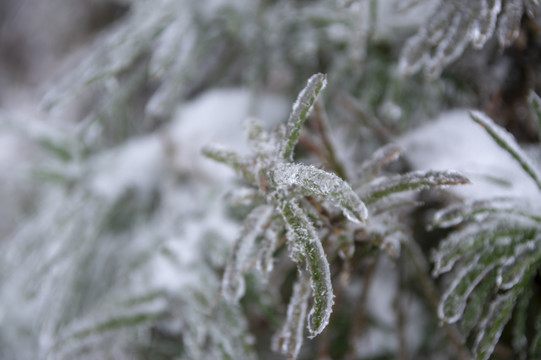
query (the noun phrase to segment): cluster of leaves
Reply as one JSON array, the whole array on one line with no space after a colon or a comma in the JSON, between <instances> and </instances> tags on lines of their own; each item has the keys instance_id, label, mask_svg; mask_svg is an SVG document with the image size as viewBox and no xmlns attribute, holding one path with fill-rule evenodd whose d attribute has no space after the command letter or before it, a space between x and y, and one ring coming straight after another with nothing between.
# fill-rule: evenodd
<instances>
[{"instance_id":1,"label":"cluster of leaves","mask_svg":"<svg viewBox=\"0 0 541 360\"><path fill-rule=\"evenodd\" d=\"M344 72L348 68L357 68L365 53L366 21L358 21L365 12L365 3L358 10L347 10L341 5L324 1L306 2L277 1L229 2L202 2L166 0L156 2L125 0L129 9L120 21L101 33L77 66L52 84L42 102L44 108L60 115L84 98L94 104L84 115L82 128L86 129L84 140L95 150L113 145L135 135L149 132L162 123L168 121L176 108L183 100L193 98L211 85L247 84L254 88L264 84L286 93L294 86L321 67L324 61L326 70Z\"/></svg>"},{"instance_id":2,"label":"cluster of leaves","mask_svg":"<svg viewBox=\"0 0 541 360\"><path fill-rule=\"evenodd\" d=\"M275 338L274 349L296 359L302 343L310 293L312 293L312 307L308 315L308 330L310 338L320 334L329 322L333 304L333 290L329 261L319 234L324 231L335 236L327 236L325 246L330 247L332 243L354 244L355 229L368 229L369 205L374 213L383 213L403 204L404 200L392 199L391 194L436 186L443 186L468 183L467 179L455 172L414 172L401 175L375 178L382 166L396 158L400 150L395 146L387 146L375 153L373 157L361 165L355 181L355 190L343 179L334 174L309 165L293 163L293 151L298 141L302 127L326 82L326 75L316 74L309 79L307 85L299 95L285 127L281 126L270 135L261 126L253 122L249 125L248 137L252 147L252 154L244 156L218 146L209 146L204 149L205 155L234 169L251 188L243 190L244 197L250 193L253 209L247 216L241 233L234 247L223 278L222 295L227 301L236 302L244 295L244 276L248 270L255 267L267 278L273 266L273 255L280 245L280 239L284 233L290 258L297 264L299 273L288 308L286 321L282 329ZM381 241L380 245L395 256L399 250L399 243L393 246L391 233L397 229L375 226L371 233ZM344 216L332 223L325 221L323 213L333 213L333 204L340 208Z\"/></svg>"},{"instance_id":3,"label":"cluster of leaves","mask_svg":"<svg viewBox=\"0 0 541 360\"><path fill-rule=\"evenodd\" d=\"M469 201L446 208L435 215L433 226L443 228L461 225L431 254L435 265L433 272L434 277L453 270L452 277L439 305L439 318L448 323L460 322L461 331L466 335L471 333L473 354L477 360L486 360L492 354L505 326L513 315L512 346L518 359L537 358L541 357L541 312L533 306L532 300L535 293L533 282L541 264L541 209L535 204L530 205L528 199L499 198L486 200ZM516 160L541 191L541 174L518 145L512 136L482 113L471 112L472 119L484 128L492 138Z\"/></svg>"},{"instance_id":4,"label":"cluster of leaves","mask_svg":"<svg viewBox=\"0 0 541 360\"><path fill-rule=\"evenodd\" d=\"M425 27L422 27L416 35L408 40L402 52L399 69L403 74L411 74L423 69L427 75L437 78L443 69L462 55L468 45L472 44L475 49L481 49L495 34L501 48L505 48L514 42L519 36L521 20L524 14L531 17L535 16L539 4L537 0L482 0L476 1L458 0L441 1Z\"/></svg>"}]
</instances>

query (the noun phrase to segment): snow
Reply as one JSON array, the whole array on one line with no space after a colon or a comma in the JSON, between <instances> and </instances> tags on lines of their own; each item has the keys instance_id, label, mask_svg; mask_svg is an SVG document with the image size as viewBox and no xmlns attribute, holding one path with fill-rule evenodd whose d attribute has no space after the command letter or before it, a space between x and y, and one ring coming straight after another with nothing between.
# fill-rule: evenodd
<instances>
[{"instance_id":1,"label":"snow","mask_svg":"<svg viewBox=\"0 0 541 360\"><path fill-rule=\"evenodd\" d=\"M475 123L471 118L468 110L457 110L443 114L438 118L422 127L409 133L397 141L404 149L403 154L415 169L422 170L443 170L454 169L468 177L472 184L448 188L452 192L467 199L483 199L497 197L510 197L529 198L532 202L541 201L541 195L532 179L527 175L517 162L490 137L483 128Z\"/></svg>"},{"instance_id":2,"label":"snow","mask_svg":"<svg viewBox=\"0 0 541 360\"><path fill-rule=\"evenodd\" d=\"M219 144L239 152L247 152L247 142L244 135L244 123L249 118L258 118L266 127L270 127L285 120L289 111L289 103L282 97L268 93L257 96L253 96L249 90L240 88L223 88L210 90L196 99L178 109L173 125L168 130L166 135L177 148L174 165L180 172L189 173L211 181L224 182L222 181L234 179L233 172L229 169L201 156L201 149L205 146L211 144Z\"/></svg>"},{"instance_id":3,"label":"snow","mask_svg":"<svg viewBox=\"0 0 541 360\"><path fill-rule=\"evenodd\" d=\"M140 139L135 139L130 141L124 146L109 153L102 155L97 159L95 166L99 169L96 175L90 181L90 187L96 194L109 199L116 199L128 189L133 188L147 192L151 189L157 186L159 179L165 177L166 165L164 155L165 154L163 144L159 136L150 136Z\"/></svg>"}]
</instances>

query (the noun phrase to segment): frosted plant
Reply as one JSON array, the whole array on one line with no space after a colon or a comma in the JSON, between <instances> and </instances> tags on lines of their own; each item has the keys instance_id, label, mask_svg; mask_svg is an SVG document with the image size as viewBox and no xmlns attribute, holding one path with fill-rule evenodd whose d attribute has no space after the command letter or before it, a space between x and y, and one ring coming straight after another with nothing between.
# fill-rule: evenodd
<instances>
[{"instance_id":1,"label":"frosted plant","mask_svg":"<svg viewBox=\"0 0 541 360\"><path fill-rule=\"evenodd\" d=\"M61 117L66 111L90 99L92 105L84 116L84 128L93 128L97 135L88 141L94 149L120 141L131 135L145 133L168 120L175 109L183 100L192 98L213 84L246 84L258 88L267 77L271 87L278 86L280 90L304 80L306 71L316 71L318 57L324 54L331 60L329 67L343 70L345 66L356 67L364 52L364 42L361 29L365 24L354 11L346 11L342 6L324 1L307 2L274 1L215 1L160 0L156 1L127 1L129 10L119 22L97 34L95 41L84 49L84 58L71 70L51 84L42 101L43 107Z\"/></svg>"},{"instance_id":2,"label":"frosted plant","mask_svg":"<svg viewBox=\"0 0 541 360\"><path fill-rule=\"evenodd\" d=\"M222 297L235 304L245 293L245 274L252 268L259 269L265 281L272 269L273 255L278 248L284 233L289 255L298 268L298 275L288 307L286 323L274 339L273 346L275 350L296 358L300 350L306 318L308 323L308 334L312 338L321 333L328 323L331 315L334 295L328 256L325 249L340 247L340 251L330 249L335 255L338 251L346 259L352 256L351 248L358 230L369 228L375 243L396 257L399 251L399 226L392 226L389 218L376 216L401 206L410 205L410 201L390 198L395 193L432 187L468 183L467 179L455 172L417 172L387 177L376 177L384 165L397 158L399 150L396 146L390 145L375 153L373 157L361 165L361 174L354 188L337 175L310 165L293 163L294 148L299 139L301 130L326 82L326 75L316 74L309 79L305 88L300 92L285 127L280 125L274 133L267 133L261 125L251 121L248 130L248 139L252 149L250 154L242 155L215 145L206 147L202 152L208 157L232 167L253 190L242 189L236 198L244 200L252 198L253 209L246 217L241 233L234 247L225 271L222 284ZM376 215L374 222L368 226L369 204ZM307 306L312 292L311 309ZM341 209L341 216L335 212L336 208Z\"/></svg>"},{"instance_id":3,"label":"frosted plant","mask_svg":"<svg viewBox=\"0 0 541 360\"><path fill-rule=\"evenodd\" d=\"M459 322L464 334L473 333L472 349L475 359L484 360L489 358L499 340L504 328L513 315L512 332L512 346L517 359L538 358L541 354L541 312L529 306L532 298L532 283L541 263L541 210L537 204L529 204L528 199L501 198L497 199L470 201L460 205L454 205L440 211L435 215L433 226L444 228L462 224L444 240L431 256L435 264L433 272L434 277L453 270L450 282L442 297L439 307L439 318L448 323ZM541 191L541 177L538 169L520 148L511 135L482 113L471 112L472 119L483 127L494 140L516 160Z\"/></svg>"},{"instance_id":4,"label":"frosted plant","mask_svg":"<svg viewBox=\"0 0 541 360\"><path fill-rule=\"evenodd\" d=\"M158 134L139 139L89 159L81 159L74 134L48 125L20 121L12 124L18 129L49 152L43 151L37 173L44 182L40 183L43 192L35 213L24 221L13 233L0 241L0 322L7 325L0 328L0 358L8 360L23 359L154 359L165 355L180 359L253 358L252 339L246 328L246 321L237 308L215 300L220 284L214 268L222 268L225 260L217 242L205 241L205 233L215 226L210 222L211 216L194 221L192 214L207 206L198 195L197 186L176 186L168 166L162 138ZM222 232L226 222L214 217ZM184 233L178 229L194 228ZM218 260L206 261L213 256Z\"/></svg>"},{"instance_id":5,"label":"frosted plant","mask_svg":"<svg viewBox=\"0 0 541 360\"><path fill-rule=\"evenodd\" d=\"M510 45L518 38L521 19L523 14L533 17L534 7L538 6L538 0L446 0L441 2L428 21L425 27L421 28L416 35L408 40L402 52L398 70L404 74L411 74L423 69L430 77L437 77L445 67L460 57L468 45L472 44L475 49L480 49L484 47L488 40L495 36L502 48Z\"/></svg>"}]
</instances>

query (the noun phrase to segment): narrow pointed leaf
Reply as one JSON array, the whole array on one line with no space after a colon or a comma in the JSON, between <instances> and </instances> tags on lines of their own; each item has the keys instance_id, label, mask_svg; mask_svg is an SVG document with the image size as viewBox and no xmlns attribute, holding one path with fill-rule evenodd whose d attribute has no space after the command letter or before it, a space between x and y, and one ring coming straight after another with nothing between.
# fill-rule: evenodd
<instances>
[{"instance_id":1,"label":"narrow pointed leaf","mask_svg":"<svg viewBox=\"0 0 541 360\"><path fill-rule=\"evenodd\" d=\"M246 129L248 142L250 146L257 155L261 157L271 158L275 151L276 146L272 140L270 135L265 129L261 123L255 119L250 119L246 124Z\"/></svg>"},{"instance_id":2,"label":"narrow pointed leaf","mask_svg":"<svg viewBox=\"0 0 541 360\"><path fill-rule=\"evenodd\" d=\"M494 234L497 233L500 237L511 236L516 233L502 225L494 227L494 223L481 224L473 223L468 225L459 232L452 233L449 237L442 241L436 251L432 253L432 260L435 264L433 272L433 276L438 276L451 270L455 263L468 253L474 253L481 249L489 246Z\"/></svg>"},{"instance_id":3,"label":"narrow pointed leaf","mask_svg":"<svg viewBox=\"0 0 541 360\"><path fill-rule=\"evenodd\" d=\"M469 334L479 322L479 321L486 309L486 305L490 297L491 292L493 292L496 281L497 272L492 270L471 294L466 307L460 323L460 328L465 335Z\"/></svg>"},{"instance_id":4,"label":"narrow pointed leaf","mask_svg":"<svg viewBox=\"0 0 541 360\"><path fill-rule=\"evenodd\" d=\"M277 164L270 175L275 186L279 188L283 188L287 191L297 192L303 195L313 196L320 199L331 201L340 207L347 218L352 221L357 222L365 222L368 217L368 212L365 205L347 183L341 179L336 175L314 167L298 164L283 163Z\"/></svg>"},{"instance_id":5,"label":"narrow pointed leaf","mask_svg":"<svg viewBox=\"0 0 541 360\"><path fill-rule=\"evenodd\" d=\"M523 220L531 220L537 222L541 222L541 217L537 216L529 209L525 207L521 202L508 198L500 198L491 200L477 200L461 204L453 205L439 211L435 214L431 223L430 228L447 228L458 224L468 220L473 220L480 223L490 216L502 216L506 218L510 216L523 218Z\"/></svg>"},{"instance_id":6,"label":"narrow pointed leaf","mask_svg":"<svg viewBox=\"0 0 541 360\"><path fill-rule=\"evenodd\" d=\"M526 154L522 150L516 142L512 135L507 132L506 130L495 124L492 120L482 113L473 110L470 114L473 120L483 127L487 132L496 142L500 146L512 156L520 165L524 170L534 181L541 191L541 176L536 168Z\"/></svg>"},{"instance_id":7,"label":"narrow pointed leaf","mask_svg":"<svg viewBox=\"0 0 541 360\"><path fill-rule=\"evenodd\" d=\"M202 150L203 155L213 160L227 165L233 169L247 181L251 183L256 183L256 175L250 170L253 168L251 159L242 156L232 151L217 145L208 145L210 146L205 146Z\"/></svg>"},{"instance_id":8,"label":"narrow pointed leaf","mask_svg":"<svg viewBox=\"0 0 541 360\"><path fill-rule=\"evenodd\" d=\"M272 350L289 356L289 359L296 359L300 350L303 340L303 334L306 321L306 316L308 304L308 299L311 291L310 284L310 277L299 270L298 278L294 286L292 295L288 305L286 321L280 331L273 339L272 346Z\"/></svg>"},{"instance_id":9,"label":"narrow pointed leaf","mask_svg":"<svg viewBox=\"0 0 541 360\"><path fill-rule=\"evenodd\" d=\"M280 237L282 232L281 229L282 227L275 218L271 223L269 227L265 230L258 254L256 267L261 273L263 277L263 281L266 282L273 267L273 256L278 238Z\"/></svg>"},{"instance_id":10,"label":"narrow pointed leaf","mask_svg":"<svg viewBox=\"0 0 541 360\"><path fill-rule=\"evenodd\" d=\"M306 269L310 275L313 298L313 305L309 315L308 327L311 338L315 337L325 328L329 321L333 303L333 293L329 265L324 250L315 230L302 210L293 199L292 201L284 201L279 205L279 209L286 224L288 242L292 257L297 263L304 259L306 263Z\"/></svg>"},{"instance_id":11,"label":"narrow pointed leaf","mask_svg":"<svg viewBox=\"0 0 541 360\"><path fill-rule=\"evenodd\" d=\"M425 172L417 171L401 175L377 179L370 184L366 188L362 190L361 199L367 204L371 204L381 199L396 193L422 189L439 186L444 186L464 184L468 184L469 180L465 177L457 172L451 171L431 171Z\"/></svg>"},{"instance_id":12,"label":"narrow pointed leaf","mask_svg":"<svg viewBox=\"0 0 541 360\"><path fill-rule=\"evenodd\" d=\"M483 256L472 254L469 258L467 264L462 266L459 271L455 274L452 282L443 295L438 310L438 316L448 323L454 323L460 319L465 309L467 300L471 293L476 287L497 264L495 261L491 261L487 256Z\"/></svg>"},{"instance_id":13,"label":"narrow pointed leaf","mask_svg":"<svg viewBox=\"0 0 541 360\"><path fill-rule=\"evenodd\" d=\"M494 349L494 348L500 337L504 327L510 318L512 313L513 308L516 301L516 294L513 292L509 292L498 296L492 303L491 303L486 315L479 325L479 331L473 349L474 356L476 360L488 360Z\"/></svg>"},{"instance_id":14,"label":"narrow pointed leaf","mask_svg":"<svg viewBox=\"0 0 541 360\"><path fill-rule=\"evenodd\" d=\"M501 277L499 285L501 289L506 290L510 289L515 286L526 277L528 277L528 273L538 268L541 263L541 235L537 235L533 240L518 244L516 247L515 254L513 261L510 261L504 264L501 269Z\"/></svg>"},{"instance_id":15,"label":"narrow pointed leaf","mask_svg":"<svg viewBox=\"0 0 541 360\"><path fill-rule=\"evenodd\" d=\"M320 93L326 85L326 75L320 73L314 75L309 79L305 88L300 93L294 105L286 126L286 132L284 141L281 146L279 156L286 161L292 161L294 148L298 141L300 135L300 131L312 108L316 100Z\"/></svg>"},{"instance_id":16,"label":"narrow pointed leaf","mask_svg":"<svg viewBox=\"0 0 541 360\"><path fill-rule=\"evenodd\" d=\"M228 263L225 270L222 282L222 294L227 301L233 303L238 301L244 294L245 285L244 280L244 275L250 266L252 260L250 256L253 252L254 243L256 238L261 232L263 227L270 219L272 212L272 207L267 205L262 205L255 208L247 217L244 223L240 236L234 246Z\"/></svg>"},{"instance_id":17,"label":"narrow pointed leaf","mask_svg":"<svg viewBox=\"0 0 541 360\"><path fill-rule=\"evenodd\" d=\"M527 360L528 340L526 335L527 331L528 311L528 306L532 298L532 287L526 286L523 293L518 297L515 313L513 320L512 333L513 337L512 342L513 347L517 354L516 360Z\"/></svg>"},{"instance_id":18,"label":"narrow pointed leaf","mask_svg":"<svg viewBox=\"0 0 541 360\"><path fill-rule=\"evenodd\" d=\"M536 314L535 325L535 335L531 341L531 343L529 351L530 355L530 359L539 359L541 356L541 311L537 311L539 312Z\"/></svg>"}]
</instances>

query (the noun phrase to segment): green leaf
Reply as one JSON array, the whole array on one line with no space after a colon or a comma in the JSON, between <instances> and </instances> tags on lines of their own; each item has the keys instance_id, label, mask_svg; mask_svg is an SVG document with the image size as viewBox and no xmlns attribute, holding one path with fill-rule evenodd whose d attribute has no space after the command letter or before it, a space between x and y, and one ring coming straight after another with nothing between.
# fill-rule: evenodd
<instances>
[{"instance_id":1,"label":"green leaf","mask_svg":"<svg viewBox=\"0 0 541 360\"><path fill-rule=\"evenodd\" d=\"M298 278L294 286L292 295L288 305L286 321L281 330L273 339L272 347L274 351L279 352L285 355L289 355L289 359L293 360L297 358L299 352L303 341L303 332L305 324L308 304L308 300L310 293L310 278L303 272L299 270Z\"/></svg>"},{"instance_id":2,"label":"green leaf","mask_svg":"<svg viewBox=\"0 0 541 360\"><path fill-rule=\"evenodd\" d=\"M393 194L407 191L418 190L432 187L465 184L471 183L468 179L459 173L452 171L431 171L425 172L417 171L405 174L377 179L369 185L362 189L361 199L367 204L371 204L381 199Z\"/></svg>"},{"instance_id":3,"label":"green leaf","mask_svg":"<svg viewBox=\"0 0 541 360\"><path fill-rule=\"evenodd\" d=\"M538 310L535 321L534 320L535 326L535 331L536 331L535 335L531 341L530 349L529 350L531 359L539 359L541 355L541 311Z\"/></svg>"},{"instance_id":4,"label":"green leaf","mask_svg":"<svg viewBox=\"0 0 541 360\"><path fill-rule=\"evenodd\" d=\"M287 192L296 192L303 195L312 196L321 199L330 201L338 205L342 210L344 214L350 221L359 222L365 222L368 217L368 211L365 205L347 183L336 175L314 167L299 164L285 163L281 163L276 165L274 169L269 174L274 185L278 188L282 188Z\"/></svg>"},{"instance_id":5,"label":"green leaf","mask_svg":"<svg viewBox=\"0 0 541 360\"><path fill-rule=\"evenodd\" d=\"M257 183L256 179L256 175L252 171L252 165L253 161L251 159L242 156L232 151L216 145L207 145L202 150L203 155L213 160L227 165L233 169L247 181L253 184Z\"/></svg>"},{"instance_id":6,"label":"green leaf","mask_svg":"<svg viewBox=\"0 0 541 360\"><path fill-rule=\"evenodd\" d=\"M228 263L225 270L222 283L222 294L226 300L233 303L238 301L244 294L245 287L244 278L245 272L251 267L253 250L256 237L263 231L263 226L269 221L272 214L272 207L265 205L261 205L252 210L244 222L242 231L234 246Z\"/></svg>"},{"instance_id":7,"label":"green leaf","mask_svg":"<svg viewBox=\"0 0 541 360\"><path fill-rule=\"evenodd\" d=\"M320 93L326 85L326 75L319 73L312 76L308 81L306 87L302 90L293 106L292 111L286 125L286 132L284 141L281 145L279 153L279 157L287 161L292 161L294 148L298 141L300 135L300 131L312 108L316 100Z\"/></svg>"},{"instance_id":8,"label":"green leaf","mask_svg":"<svg viewBox=\"0 0 541 360\"><path fill-rule=\"evenodd\" d=\"M515 308L515 315L513 318L512 335L513 337L512 342L513 348L517 355L516 360L525 360L527 357L527 346L528 340L526 335L527 329L528 306L533 294L531 286L526 286L523 293L521 295L517 300L517 304Z\"/></svg>"},{"instance_id":9,"label":"green leaf","mask_svg":"<svg viewBox=\"0 0 541 360\"><path fill-rule=\"evenodd\" d=\"M529 244L536 234L537 229L530 229L516 228L512 237L504 233L495 233L490 239L490 243L485 243L485 245L467 253L464 258L453 280L442 297L439 309L439 317L450 323L457 321L462 316L466 303L467 299L477 286L485 277L487 273L493 269L512 262L518 252L522 251L530 246ZM498 276L496 284L501 283L501 276Z\"/></svg>"},{"instance_id":10,"label":"green leaf","mask_svg":"<svg viewBox=\"0 0 541 360\"><path fill-rule=\"evenodd\" d=\"M479 322L479 320L485 311L490 295L494 290L494 285L496 282L497 271L491 271L471 294L466 307L460 323L462 332L466 335L470 333Z\"/></svg>"},{"instance_id":11,"label":"green leaf","mask_svg":"<svg viewBox=\"0 0 541 360\"><path fill-rule=\"evenodd\" d=\"M514 199L506 198L499 198L490 200L477 200L468 202L461 204L452 205L439 211L435 214L429 227L432 228L447 228L471 219L480 222L487 218L490 215L498 215L507 218L511 215L523 218L527 220L532 220L541 223L541 218L532 214L532 211L524 210L524 204Z\"/></svg>"},{"instance_id":12,"label":"green leaf","mask_svg":"<svg viewBox=\"0 0 541 360\"><path fill-rule=\"evenodd\" d=\"M512 288L524 278L527 277L527 273L538 267L541 263L541 234L538 232L536 237L532 240L518 246L519 248L512 261L507 262L501 269L501 277L499 280L499 287L505 290Z\"/></svg>"},{"instance_id":13,"label":"green leaf","mask_svg":"<svg viewBox=\"0 0 541 360\"><path fill-rule=\"evenodd\" d=\"M475 254L470 254L467 258L466 262L454 276L453 280L443 295L438 310L438 316L448 323L453 323L459 320L462 316L465 309L467 300L476 287L497 264L497 258L489 256L486 254L481 255Z\"/></svg>"},{"instance_id":14,"label":"green leaf","mask_svg":"<svg viewBox=\"0 0 541 360\"><path fill-rule=\"evenodd\" d=\"M524 170L534 181L541 191L541 176L528 157L519 146L511 134L501 127L497 125L489 118L481 112L473 111L470 114L473 120L483 127L491 137L495 140L497 144L510 154L519 164Z\"/></svg>"},{"instance_id":15,"label":"green leaf","mask_svg":"<svg viewBox=\"0 0 541 360\"><path fill-rule=\"evenodd\" d=\"M273 219L269 226L265 231L263 237L261 241L260 249L258 253L257 258L256 268L261 272L264 283L267 281L269 275L273 268L273 256L276 246L277 241L282 235L282 231L283 226L277 220L279 219Z\"/></svg>"},{"instance_id":16,"label":"green leaf","mask_svg":"<svg viewBox=\"0 0 541 360\"><path fill-rule=\"evenodd\" d=\"M513 308L517 299L515 292L508 292L498 296L490 305L489 309L479 325L479 330L473 349L474 356L476 360L488 360L493 351L495 346L499 339L504 327L508 321L512 313Z\"/></svg>"},{"instance_id":17,"label":"green leaf","mask_svg":"<svg viewBox=\"0 0 541 360\"><path fill-rule=\"evenodd\" d=\"M308 327L311 338L315 337L325 328L329 321L333 303L333 293L329 265L321 243L314 228L302 210L293 199L289 201L281 201L279 207L280 212L286 223L288 244L292 258L299 264L303 258L305 261L307 270L310 275L313 295L313 305L309 315L309 323Z\"/></svg>"}]
</instances>

